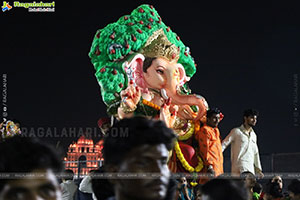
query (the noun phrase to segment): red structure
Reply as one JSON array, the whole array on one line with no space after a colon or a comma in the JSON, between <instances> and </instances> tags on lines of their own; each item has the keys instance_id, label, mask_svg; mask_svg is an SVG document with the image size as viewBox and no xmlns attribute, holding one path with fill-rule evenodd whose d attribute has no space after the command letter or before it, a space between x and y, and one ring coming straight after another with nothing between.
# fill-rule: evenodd
<instances>
[{"instance_id":1,"label":"red structure","mask_svg":"<svg viewBox=\"0 0 300 200\"><path fill-rule=\"evenodd\" d=\"M101 151L103 147L103 140L101 140L95 144L94 143L92 139L88 139L84 136L82 136L78 139L77 143L73 142L69 145L67 155L68 156L64 158L65 164L65 169L70 169L73 171L75 175L78 175L78 171L80 170L79 176L80 175L84 175L88 174L90 170L94 170L99 168L101 165L103 161L103 159Z\"/></svg>"}]
</instances>

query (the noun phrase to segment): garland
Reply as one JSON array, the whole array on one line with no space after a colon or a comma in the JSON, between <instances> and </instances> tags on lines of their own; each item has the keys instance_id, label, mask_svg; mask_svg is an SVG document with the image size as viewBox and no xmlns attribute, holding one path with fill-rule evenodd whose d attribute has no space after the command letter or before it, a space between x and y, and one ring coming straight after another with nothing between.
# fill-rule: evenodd
<instances>
[{"instance_id":1,"label":"garland","mask_svg":"<svg viewBox=\"0 0 300 200\"><path fill-rule=\"evenodd\" d=\"M201 158L197 155L198 161L199 161L197 166L195 168L191 166L190 165L185 159L184 156L181 151L178 141L175 141L175 151L178 158L184 168L188 171L192 173L193 172L200 172L202 170L203 166L203 162Z\"/></svg>"},{"instance_id":2,"label":"garland","mask_svg":"<svg viewBox=\"0 0 300 200\"><path fill-rule=\"evenodd\" d=\"M186 170L190 172L198 172L202 170L203 166L203 162L201 158L197 155L198 160L199 160L198 164L195 168L189 165L189 163L185 160L184 156L181 151L178 141L176 141L175 144L175 151L178 158L181 163ZM193 133L200 130L200 125L199 121L198 123L196 122L193 126L193 123L186 135L178 138L183 140L190 138ZM157 105L144 99L142 101L143 104L153 108L157 110L160 110L160 106Z\"/></svg>"},{"instance_id":3,"label":"garland","mask_svg":"<svg viewBox=\"0 0 300 200\"><path fill-rule=\"evenodd\" d=\"M156 110L160 110L161 108L161 107L151 102L144 99L142 101L143 104L153 108Z\"/></svg>"},{"instance_id":4,"label":"garland","mask_svg":"<svg viewBox=\"0 0 300 200\"><path fill-rule=\"evenodd\" d=\"M193 134L195 129L193 128L195 127L194 123L190 123L189 121L190 127L186 134L183 135L178 137L178 138L181 142L181 140L186 140L190 138Z\"/></svg>"},{"instance_id":5,"label":"garland","mask_svg":"<svg viewBox=\"0 0 300 200\"><path fill-rule=\"evenodd\" d=\"M194 125L194 128L196 134L200 129L200 121L196 121Z\"/></svg>"},{"instance_id":6,"label":"garland","mask_svg":"<svg viewBox=\"0 0 300 200\"><path fill-rule=\"evenodd\" d=\"M193 181L189 183L191 184L190 185L193 187L194 187L199 184L195 181Z\"/></svg>"},{"instance_id":7,"label":"garland","mask_svg":"<svg viewBox=\"0 0 300 200\"><path fill-rule=\"evenodd\" d=\"M194 123L194 127L195 133L199 131L200 129L200 121L198 121ZM196 175L191 183L190 181L191 186L194 187L199 184L197 182L197 180L196 182L197 177ZM202 160L198 155L198 159L202 161Z\"/></svg>"}]
</instances>

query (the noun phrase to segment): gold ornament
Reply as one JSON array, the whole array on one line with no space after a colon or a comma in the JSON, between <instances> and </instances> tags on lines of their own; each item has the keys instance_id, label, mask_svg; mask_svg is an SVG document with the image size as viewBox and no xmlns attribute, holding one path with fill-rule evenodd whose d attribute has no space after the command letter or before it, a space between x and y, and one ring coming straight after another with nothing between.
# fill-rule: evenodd
<instances>
[{"instance_id":1,"label":"gold ornament","mask_svg":"<svg viewBox=\"0 0 300 200\"><path fill-rule=\"evenodd\" d=\"M142 47L140 53L148 57L152 58L157 57L161 57L165 58L170 62L177 61L179 58L180 52L179 47L177 47L169 41L163 30L164 29L159 29L159 30L153 33L148 39L146 43L143 48Z\"/></svg>"},{"instance_id":2,"label":"gold ornament","mask_svg":"<svg viewBox=\"0 0 300 200\"><path fill-rule=\"evenodd\" d=\"M136 106L133 108L131 108L125 104L126 103L122 101L120 106L122 110L125 114L131 113L135 111L137 107Z\"/></svg>"}]
</instances>

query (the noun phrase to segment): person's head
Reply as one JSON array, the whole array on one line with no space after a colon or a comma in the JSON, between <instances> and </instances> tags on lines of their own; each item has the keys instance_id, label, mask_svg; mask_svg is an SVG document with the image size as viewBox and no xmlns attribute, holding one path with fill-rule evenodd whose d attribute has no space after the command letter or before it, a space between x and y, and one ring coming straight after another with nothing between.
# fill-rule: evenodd
<instances>
[{"instance_id":1,"label":"person's head","mask_svg":"<svg viewBox=\"0 0 300 200\"><path fill-rule=\"evenodd\" d=\"M265 199L263 200L271 200L275 198L279 198L283 197L279 184L280 183L274 182L268 182L265 187L264 191L265 193L263 198Z\"/></svg>"},{"instance_id":2,"label":"person's head","mask_svg":"<svg viewBox=\"0 0 300 200\"><path fill-rule=\"evenodd\" d=\"M116 123L107 133L104 140L103 152L105 165L106 166L105 170L112 173L132 173L143 174L150 173L154 176L144 178L134 179L111 179L111 181L114 185L116 196L126 197L130 199L153 199L157 200L165 198L170 177L170 173L167 165L168 151L172 149L174 140L176 136L171 129L167 128L165 124L161 121L153 120L149 120L143 117L135 117L133 118L126 118Z\"/></svg>"},{"instance_id":3,"label":"person's head","mask_svg":"<svg viewBox=\"0 0 300 200\"><path fill-rule=\"evenodd\" d=\"M167 191L166 198L165 196L164 200L172 200L176 199L177 185L176 186L177 182L174 178L170 178Z\"/></svg>"},{"instance_id":4,"label":"person's head","mask_svg":"<svg viewBox=\"0 0 300 200\"><path fill-rule=\"evenodd\" d=\"M69 180L73 180L74 176L74 172L72 170L68 169L64 171L65 176L64 180L66 181Z\"/></svg>"},{"instance_id":5,"label":"person's head","mask_svg":"<svg viewBox=\"0 0 300 200\"><path fill-rule=\"evenodd\" d=\"M254 186L256 182L256 178L254 174L248 171L241 173L241 175L240 175L244 182L246 187L249 189L252 189Z\"/></svg>"},{"instance_id":6,"label":"person's head","mask_svg":"<svg viewBox=\"0 0 300 200\"><path fill-rule=\"evenodd\" d=\"M282 176L277 175L275 176L271 179L271 182L275 182L279 184L279 187L282 191L283 185L283 181L281 177Z\"/></svg>"},{"instance_id":7,"label":"person's head","mask_svg":"<svg viewBox=\"0 0 300 200\"><path fill-rule=\"evenodd\" d=\"M37 199L54 200L61 199L61 194L58 182L54 173L59 172L62 168L62 162L51 147L49 147L35 139L18 136L14 136L5 140L6 141L0 143L0 173L7 173L11 175L17 175L11 179L0 179L0 199L7 200L17 199L24 200L33 200ZM22 173L27 176L18 176L18 173Z\"/></svg>"},{"instance_id":8,"label":"person's head","mask_svg":"<svg viewBox=\"0 0 300 200\"><path fill-rule=\"evenodd\" d=\"M196 200L202 200L201 194L202 196L201 189L201 185L199 184L193 188L195 199Z\"/></svg>"},{"instance_id":9,"label":"person's head","mask_svg":"<svg viewBox=\"0 0 300 200\"><path fill-rule=\"evenodd\" d=\"M96 174L97 170L90 170L88 173L88 175L93 176L94 174L95 172Z\"/></svg>"},{"instance_id":10,"label":"person's head","mask_svg":"<svg viewBox=\"0 0 300 200\"><path fill-rule=\"evenodd\" d=\"M207 121L206 120L207 125L214 128L217 127L220 121L220 110L216 108L214 109L212 109L208 110L206 115Z\"/></svg>"},{"instance_id":11,"label":"person's head","mask_svg":"<svg viewBox=\"0 0 300 200\"><path fill-rule=\"evenodd\" d=\"M243 123L251 127L254 127L256 125L258 116L259 116L259 112L257 110L253 109L247 109L246 111L245 109L243 116L243 121L244 119Z\"/></svg>"},{"instance_id":12,"label":"person's head","mask_svg":"<svg viewBox=\"0 0 300 200\"><path fill-rule=\"evenodd\" d=\"M187 186L187 181L186 177L183 176L181 177L177 180L178 184L178 189L182 189Z\"/></svg>"},{"instance_id":13,"label":"person's head","mask_svg":"<svg viewBox=\"0 0 300 200\"><path fill-rule=\"evenodd\" d=\"M244 186L243 182L239 180L221 179L216 178L209 181L203 185L201 189L202 195L202 200L248 200L249 195L247 190Z\"/></svg>"},{"instance_id":14,"label":"person's head","mask_svg":"<svg viewBox=\"0 0 300 200\"><path fill-rule=\"evenodd\" d=\"M100 129L103 135L105 135L106 131L107 132L111 125L110 123L110 119L108 118L100 118L98 121L98 126Z\"/></svg>"},{"instance_id":15,"label":"person's head","mask_svg":"<svg viewBox=\"0 0 300 200\"><path fill-rule=\"evenodd\" d=\"M109 181L100 175L104 175L105 171L103 166L101 167L93 173L92 180L92 188L93 192L97 199L98 200L105 200L110 197L115 195L114 194L113 187Z\"/></svg>"},{"instance_id":16,"label":"person's head","mask_svg":"<svg viewBox=\"0 0 300 200\"><path fill-rule=\"evenodd\" d=\"M261 194L262 190L262 185L260 183L256 182L253 187L253 193Z\"/></svg>"},{"instance_id":17,"label":"person's head","mask_svg":"<svg viewBox=\"0 0 300 200\"><path fill-rule=\"evenodd\" d=\"M289 195L291 199L292 200L300 200L300 180L298 179L293 179L289 185L288 186Z\"/></svg>"}]
</instances>

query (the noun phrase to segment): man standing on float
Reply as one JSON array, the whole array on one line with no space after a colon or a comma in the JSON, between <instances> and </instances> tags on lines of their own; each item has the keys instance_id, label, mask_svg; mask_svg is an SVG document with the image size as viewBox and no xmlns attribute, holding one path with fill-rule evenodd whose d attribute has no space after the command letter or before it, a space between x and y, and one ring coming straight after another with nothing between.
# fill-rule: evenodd
<instances>
[{"instance_id":1,"label":"man standing on float","mask_svg":"<svg viewBox=\"0 0 300 200\"><path fill-rule=\"evenodd\" d=\"M257 144L257 137L253 129L257 122L257 118L259 114L256 110L252 109L248 109L244 111L243 120L243 124L239 127L232 129L228 136L222 141L222 146L223 152L227 147L227 146L231 144L231 163L232 165L231 170L233 175L239 175L244 172L250 172L254 174L258 173L258 176L263 177L262 168L259 156L259 152Z\"/></svg>"}]
</instances>

